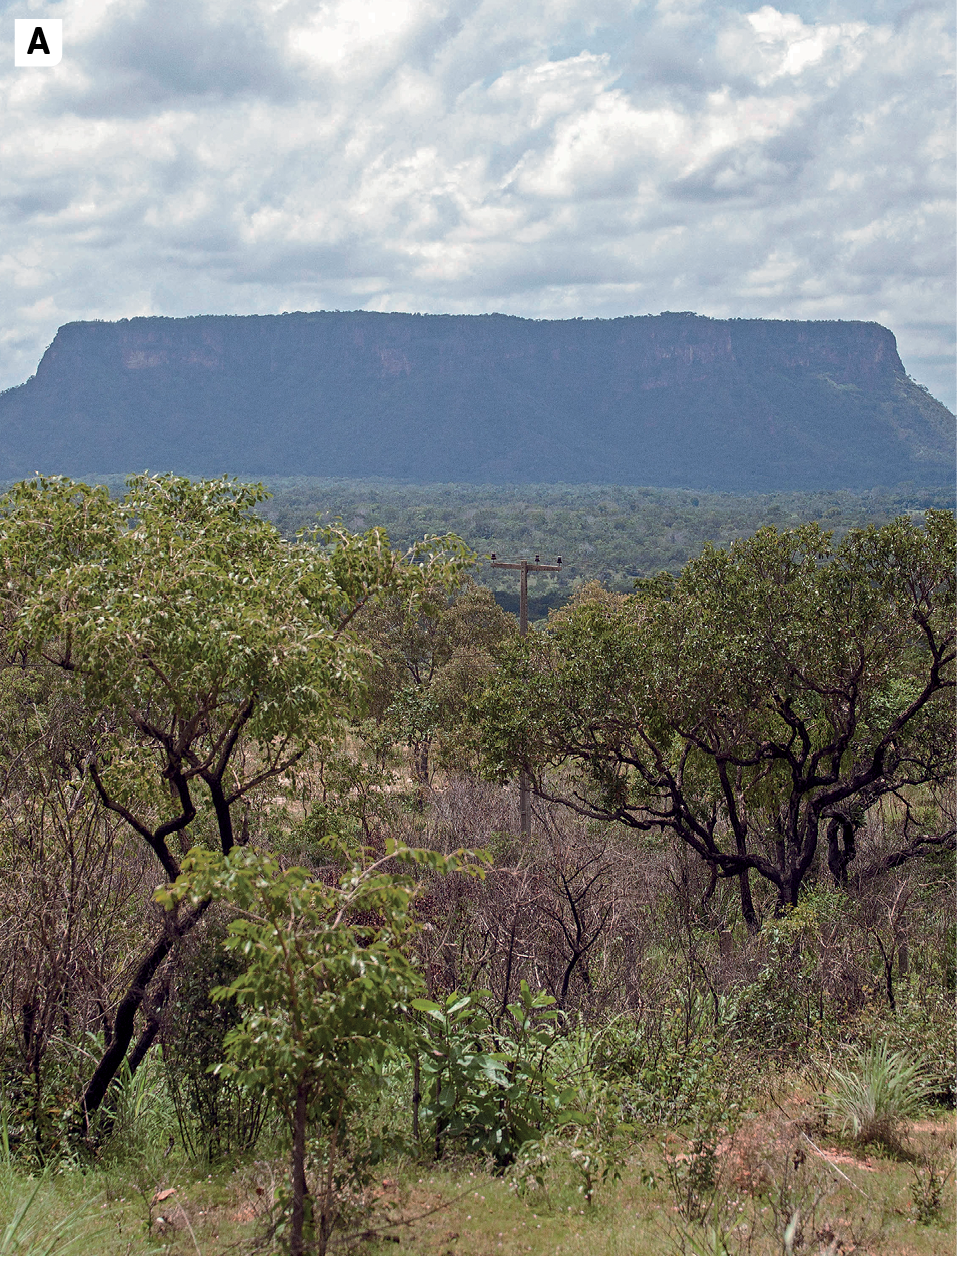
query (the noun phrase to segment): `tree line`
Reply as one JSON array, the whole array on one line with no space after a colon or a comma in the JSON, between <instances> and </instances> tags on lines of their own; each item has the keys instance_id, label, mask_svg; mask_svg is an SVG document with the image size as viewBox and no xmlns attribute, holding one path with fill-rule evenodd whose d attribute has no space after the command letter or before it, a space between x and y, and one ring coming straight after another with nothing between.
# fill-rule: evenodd
<instances>
[{"instance_id":1,"label":"tree line","mask_svg":"<svg viewBox=\"0 0 957 1262\"><path fill-rule=\"evenodd\" d=\"M530 616L538 620L565 603L582 584L596 579L615 591L631 591L636 578L651 577L664 570L676 574L708 541L722 548L770 523L784 531L814 520L831 531L837 543L849 529L886 524L903 514L920 523L927 508L952 508L953 488L903 487L865 491L848 490L737 494L653 487L550 485L477 486L460 484L418 485L377 480L269 478L271 498L259 507L289 538L318 519L360 531L379 524L398 547L408 547L424 535L455 532L478 554L563 556L562 573L534 578L529 589ZM517 613L517 593L495 570L481 565L475 574L509 612Z\"/></svg>"}]
</instances>

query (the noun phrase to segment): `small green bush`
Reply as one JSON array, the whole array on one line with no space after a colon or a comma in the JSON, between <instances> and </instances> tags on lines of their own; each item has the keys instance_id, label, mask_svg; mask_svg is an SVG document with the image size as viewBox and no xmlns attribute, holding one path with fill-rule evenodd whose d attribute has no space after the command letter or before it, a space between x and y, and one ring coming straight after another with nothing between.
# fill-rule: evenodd
<instances>
[{"instance_id":1,"label":"small green bush","mask_svg":"<svg viewBox=\"0 0 957 1262\"><path fill-rule=\"evenodd\" d=\"M418 1117L434 1132L435 1154L438 1159L445 1141L461 1137L468 1149L489 1153L501 1169L512 1163L522 1146L539 1138L544 1130L561 1124L573 1115L565 1108L574 1091L561 1089L548 1070L547 1059L557 1037L554 1027L558 1019L554 998L542 992L533 993L523 979L517 1003L508 1004L496 1025L483 1006L491 992L479 991L469 995L450 994L441 1003L417 997L410 1006L421 1015L419 1031L422 1099Z\"/></svg>"},{"instance_id":2,"label":"small green bush","mask_svg":"<svg viewBox=\"0 0 957 1262\"><path fill-rule=\"evenodd\" d=\"M701 1117L714 1118L741 1095L747 1076L742 1071L744 1060L742 1051L732 1041L723 1019L716 1023L710 1001L700 994L687 993L638 1022L626 1019L611 1023L604 1032L594 1058L595 1072L608 1081L616 1083L623 1114L630 1122L655 1126L685 1127Z\"/></svg>"},{"instance_id":3,"label":"small green bush","mask_svg":"<svg viewBox=\"0 0 957 1262\"><path fill-rule=\"evenodd\" d=\"M225 949L226 915L214 910L207 923L184 948L184 964L172 997L166 1009L161 1034L163 1064L167 1090L175 1110L177 1128L186 1153L213 1161L233 1152L247 1151L253 1147L267 1118L268 1100L262 1092L253 1092L230 1079L213 1074L210 1066L225 1059L224 1039L242 1018L235 1000L212 1001L208 994L214 986L229 986L242 971L240 963Z\"/></svg>"}]
</instances>

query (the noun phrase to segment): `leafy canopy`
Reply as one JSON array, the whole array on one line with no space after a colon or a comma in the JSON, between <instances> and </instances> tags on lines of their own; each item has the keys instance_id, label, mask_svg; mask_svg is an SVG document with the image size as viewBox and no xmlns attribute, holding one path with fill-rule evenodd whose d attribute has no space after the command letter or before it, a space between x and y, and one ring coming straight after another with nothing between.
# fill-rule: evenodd
<instances>
[{"instance_id":1,"label":"leafy canopy","mask_svg":"<svg viewBox=\"0 0 957 1262\"><path fill-rule=\"evenodd\" d=\"M635 597L587 598L554 616L547 630L515 646L481 702L487 771L502 780L524 767L541 793L599 818L618 819L638 829L668 828L722 875L742 877L755 870L775 886L781 902L793 905L815 855L822 827L856 828L868 806L888 793L904 794L912 845L954 841L952 828L930 836L905 795L909 786L947 784L952 773L952 692L954 684L954 516L931 510L923 530L903 518L885 527L852 532L833 550L829 534L813 524L781 534L769 527L723 551L709 546L671 583L646 584ZM742 888L745 916L750 919L748 891Z\"/></svg>"},{"instance_id":2,"label":"leafy canopy","mask_svg":"<svg viewBox=\"0 0 957 1262\"><path fill-rule=\"evenodd\" d=\"M198 847L189 852L177 881L156 895L168 910L185 901L195 906L210 897L220 898L245 913L231 922L225 945L246 966L239 978L213 992L213 999L235 999L242 1009L242 1021L225 1039L230 1058L214 1070L271 1094L290 1122L298 1084L307 1083L311 1115L329 1123L345 1098L350 1110L359 1102L358 1094L387 1054L406 1041L406 1003L421 987L421 978L406 954L416 925L409 906L420 884L419 872L479 871L465 852L445 856L433 851L403 847L389 840L385 855L377 859L359 850L338 883L328 883L299 868L282 869L275 859L239 847L226 857Z\"/></svg>"},{"instance_id":3,"label":"leafy canopy","mask_svg":"<svg viewBox=\"0 0 957 1262\"><path fill-rule=\"evenodd\" d=\"M46 660L75 675L88 706L105 714L101 742L89 768L105 801L148 838L173 880L179 868L153 824L169 807L170 790L180 810L170 831L193 820L192 784L204 781L212 797L224 850L233 844L228 807L258 784L294 765L311 743L337 725L357 705L369 650L352 628L356 612L386 592L413 606L427 586L458 582L469 554L457 539L428 540L403 556L394 552L382 530L356 536L336 527L290 543L251 509L266 496L262 488L222 479L192 483L187 478L141 476L130 479L128 495L115 501L105 489L55 477L17 484L0 502L0 551L10 648L27 660ZM257 752L248 768L238 757L240 737Z\"/></svg>"}]
</instances>

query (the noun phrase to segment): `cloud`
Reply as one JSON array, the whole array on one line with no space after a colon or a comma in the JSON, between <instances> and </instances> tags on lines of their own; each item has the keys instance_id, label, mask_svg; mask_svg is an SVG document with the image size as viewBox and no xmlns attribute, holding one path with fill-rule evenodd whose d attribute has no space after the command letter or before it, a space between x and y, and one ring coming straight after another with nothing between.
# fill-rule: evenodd
<instances>
[{"instance_id":1,"label":"cloud","mask_svg":"<svg viewBox=\"0 0 957 1262\"><path fill-rule=\"evenodd\" d=\"M496 310L531 316L612 315L683 308L717 316L876 319L895 330L907 368L952 405L952 22L944 5L855 0L718 6L698 0L529 0L240 0L20 0L0 5L6 25L31 10L65 18L62 65L44 72L0 69L0 387L26 378L59 324L69 319L354 307L459 312Z\"/></svg>"}]
</instances>

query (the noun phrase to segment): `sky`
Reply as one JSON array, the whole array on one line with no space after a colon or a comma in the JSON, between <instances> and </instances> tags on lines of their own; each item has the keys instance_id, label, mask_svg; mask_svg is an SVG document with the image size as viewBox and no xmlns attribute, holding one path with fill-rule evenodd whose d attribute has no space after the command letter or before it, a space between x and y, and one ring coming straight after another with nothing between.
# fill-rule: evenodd
<instances>
[{"instance_id":1,"label":"sky","mask_svg":"<svg viewBox=\"0 0 957 1262\"><path fill-rule=\"evenodd\" d=\"M27 379L63 322L145 315L242 314L325 309L511 314L535 318L602 317L684 310L721 317L876 320L894 331L907 372L954 408L954 6L934 0L796 0L774 4L677 0L0 0L0 389ZM14 68L13 36L16 17L63 18L63 57L55 68Z\"/></svg>"}]
</instances>

